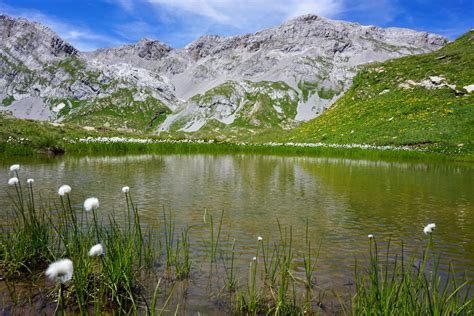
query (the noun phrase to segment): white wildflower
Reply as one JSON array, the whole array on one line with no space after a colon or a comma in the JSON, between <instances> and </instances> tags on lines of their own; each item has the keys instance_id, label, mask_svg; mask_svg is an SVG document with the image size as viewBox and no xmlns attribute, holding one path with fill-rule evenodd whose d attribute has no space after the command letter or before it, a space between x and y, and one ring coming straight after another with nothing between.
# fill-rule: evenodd
<instances>
[{"instance_id":1,"label":"white wildflower","mask_svg":"<svg viewBox=\"0 0 474 316\"><path fill-rule=\"evenodd\" d=\"M130 189L128 186L124 186L122 189L123 194L124 193L128 193Z\"/></svg>"},{"instance_id":2,"label":"white wildflower","mask_svg":"<svg viewBox=\"0 0 474 316\"><path fill-rule=\"evenodd\" d=\"M18 164L14 164L10 166L10 170L11 172L18 171L20 169L20 165Z\"/></svg>"},{"instance_id":3,"label":"white wildflower","mask_svg":"<svg viewBox=\"0 0 474 316\"><path fill-rule=\"evenodd\" d=\"M435 223L431 223L427 225L426 225L423 230L424 234L431 234L434 230L436 228L436 224Z\"/></svg>"},{"instance_id":4,"label":"white wildflower","mask_svg":"<svg viewBox=\"0 0 474 316\"><path fill-rule=\"evenodd\" d=\"M84 209L87 211L92 211L93 209L97 209L99 206L99 201L97 198L93 197L89 198L87 198L84 202Z\"/></svg>"},{"instance_id":5,"label":"white wildflower","mask_svg":"<svg viewBox=\"0 0 474 316\"><path fill-rule=\"evenodd\" d=\"M34 183L34 179L30 178L28 179L27 180L28 185L29 184L33 184Z\"/></svg>"},{"instance_id":6,"label":"white wildflower","mask_svg":"<svg viewBox=\"0 0 474 316\"><path fill-rule=\"evenodd\" d=\"M88 254L90 257L95 257L100 256L104 254L104 249L102 245L103 244L97 244L93 246L92 246L89 251Z\"/></svg>"},{"instance_id":7,"label":"white wildflower","mask_svg":"<svg viewBox=\"0 0 474 316\"><path fill-rule=\"evenodd\" d=\"M17 177L13 177L8 180L8 185L13 186L17 184L18 184L19 180Z\"/></svg>"},{"instance_id":8,"label":"white wildflower","mask_svg":"<svg viewBox=\"0 0 474 316\"><path fill-rule=\"evenodd\" d=\"M373 239L374 237L374 235L373 234L369 234L368 237L369 239Z\"/></svg>"},{"instance_id":9,"label":"white wildflower","mask_svg":"<svg viewBox=\"0 0 474 316\"><path fill-rule=\"evenodd\" d=\"M263 239L263 237L259 236L257 238L258 241L262 241Z\"/></svg>"},{"instance_id":10,"label":"white wildflower","mask_svg":"<svg viewBox=\"0 0 474 316\"><path fill-rule=\"evenodd\" d=\"M71 191L72 190L70 186L68 185L63 185L58 189L58 193L60 196L64 196L65 194L69 194Z\"/></svg>"},{"instance_id":11,"label":"white wildflower","mask_svg":"<svg viewBox=\"0 0 474 316\"><path fill-rule=\"evenodd\" d=\"M251 260L256 261L257 259L257 257L253 257L253 259Z\"/></svg>"},{"instance_id":12,"label":"white wildflower","mask_svg":"<svg viewBox=\"0 0 474 316\"><path fill-rule=\"evenodd\" d=\"M64 283L70 280L71 280L73 273L73 262L69 259L62 259L57 261L50 264L47 269L45 273L46 275L51 281Z\"/></svg>"}]
</instances>

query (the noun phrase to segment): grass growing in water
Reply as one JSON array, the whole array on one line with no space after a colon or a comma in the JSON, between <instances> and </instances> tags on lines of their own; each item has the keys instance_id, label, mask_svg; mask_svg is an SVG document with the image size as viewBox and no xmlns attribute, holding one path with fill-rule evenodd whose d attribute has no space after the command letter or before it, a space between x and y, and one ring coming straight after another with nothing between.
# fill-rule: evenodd
<instances>
[{"instance_id":1,"label":"grass growing in water","mask_svg":"<svg viewBox=\"0 0 474 316\"><path fill-rule=\"evenodd\" d=\"M453 270L444 282L438 270L438 265L435 260L430 263L430 253L433 247L433 239L430 231L429 238L420 263L416 265L413 257L406 263L403 254L403 243L401 256L390 254L390 240L387 246L385 260L381 259L376 240L372 235L370 239L370 261L367 269L361 269L356 263L356 293L352 301L352 310L353 314L376 315L470 315L474 310L469 281L459 283Z\"/></svg>"},{"instance_id":2,"label":"grass growing in water","mask_svg":"<svg viewBox=\"0 0 474 316\"><path fill-rule=\"evenodd\" d=\"M35 199L34 180L27 180L26 188L18 175L19 166L14 165L11 169L15 176L9 180L14 203L12 217L13 227L4 227L1 236L0 265L5 276L12 303L20 303L16 291L15 282L27 275L34 275L45 268L46 264L66 258L74 263L74 271L71 279L56 283L50 296L59 312L87 314L93 310L96 314L112 311L119 313L163 313L179 280L193 279L195 265L190 232L193 228L186 228L175 236L175 217L164 212L164 229L166 270L155 269L159 251L152 246L155 236L141 226L139 211L131 196L129 188L122 188L128 208L124 211L126 222L121 226L112 215L104 220L97 201L92 200L84 205L84 210L79 210L74 202L70 187L62 186L58 192L59 200L51 200L49 209ZM254 258L248 258L247 280L241 279L234 268L237 255L235 240L223 261L217 256L224 224L222 212L218 227L214 227L213 217L205 216L204 230L210 235L205 258L201 263L209 259L209 253L215 255L212 264L218 267L222 261L227 275L222 281L229 291L224 294L233 298L226 307L226 311L251 314L270 314L281 315L323 312L321 300L315 301L317 291L325 291L314 285L315 266L318 256L311 247L308 222L302 258L298 257L298 250L294 246L292 228L277 223L279 237L274 242L269 238L258 237L254 250ZM460 282L454 272L445 280L432 256L433 243L431 235L435 226L430 224L423 230L430 238L418 264L415 257L406 261L402 246L401 256L391 253L389 244L385 257L381 257L374 238L370 237L369 260L366 270L356 263L355 292L351 299L341 302L341 307L346 314L472 314L474 310L470 281L466 278ZM162 277L157 282L156 286L150 291L140 282L149 275L144 271L149 271L153 274L163 273L172 284L160 310L156 305ZM298 274L295 263L299 259L303 260L304 271ZM65 276L64 272L57 272L56 276ZM174 268L174 279L169 273Z\"/></svg>"},{"instance_id":3,"label":"grass growing in water","mask_svg":"<svg viewBox=\"0 0 474 316\"><path fill-rule=\"evenodd\" d=\"M9 184L14 187L12 219L14 224L12 228L3 230L1 237L2 247L0 253L2 271L7 279L11 282L25 273L32 274L49 262L65 258L74 264L74 274L68 280L59 282L57 291L58 311L64 312L65 300L69 311L77 311L84 315L93 306L95 312L101 312L105 309L114 309L121 313L129 313L138 310L137 301L142 296L140 283L135 276L142 267L142 261L148 246L152 241L150 237L144 240L137 209L127 191L126 196L127 202L133 212L133 218L129 217L127 229L123 229L116 221L114 217L110 216L107 225L100 224L96 213L99 207L98 200L93 198L87 199L84 204L84 210L78 210L72 207L70 187L66 185L59 188L60 203L47 210L42 204L36 204L33 187L34 180L28 179L26 190L20 179L18 173L18 168L14 165L11 170L17 175L9 180ZM53 270L47 270L47 275L56 275ZM15 301L13 294L11 301Z\"/></svg>"}]
</instances>

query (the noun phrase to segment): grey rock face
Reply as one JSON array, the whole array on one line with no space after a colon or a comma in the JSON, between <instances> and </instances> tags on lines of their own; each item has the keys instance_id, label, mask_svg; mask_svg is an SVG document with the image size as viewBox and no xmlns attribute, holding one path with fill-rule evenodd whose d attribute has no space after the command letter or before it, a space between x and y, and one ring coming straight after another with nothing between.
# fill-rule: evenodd
<instances>
[{"instance_id":1,"label":"grey rock face","mask_svg":"<svg viewBox=\"0 0 474 316\"><path fill-rule=\"evenodd\" d=\"M297 113L292 117L281 116L285 122L307 120L321 113L341 96L350 85L359 65L408 55L434 51L449 42L443 36L399 28L382 28L326 19L315 15L305 15L289 21L279 26L263 30L254 34L226 37L208 35L201 37L184 48L174 49L158 41L144 39L135 44L115 48L101 49L88 53L79 53L72 46L61 40L49 28L21 19L0 17L0 28L2 39L0 46L0 93L6 95L18 92L45 97L70 97L80 99L95 98L109 95L120 88L139 88L138 98L148 95L158 99L175 111L171 119L167 119L158 130L168 130L175 121L197 120L201 121L216 120L227 125L238 106L237 102L244 102L247 94L245 82L284 82L298 94L297 108L284 115ZM198 105L192 97L206 92L229 81L236 82L242 93L235 96L225 96L225 105L207 98ZM69 67L63 67L52 74L45 70L45 66L70 59L75 58L81 61L82 76L74 75ZM28 75L23 72L16 71L12 65L19 62L42 79L33 84L26 84ZM323 92L331 91L330 98L317 96ZM90 78L86 78L89 72L97 74ZM73 84L63 84L73 80ZM311 87L311 91L301 87Z\"/></svg>"},{"instance_id":2,"label":"grey rock face","mask_svg":"<svg viewBox=\"0 0 474 316\"><path fill-rule=\"evenodd\" d=\"M61 119L51 111L56 100L68 99L79 100L92 100L106 97L121 89L137 89L137 98L143 100L150 96L161 101L171 108L177 103L173 93L173 87L166 78L146 69L132 66L131 63L120 63L112 65L107 65L93 60L86 54L81 53L68 43L63 40L47 27L38 23L34 23L22 18L17 19L6 16L0 16L0 95L13 96L15 100L12 105L16 109L13 113L21 113L21 117L36 119ZM156 41L142 40L136 46L137 58L148 60L162 57L172 49ZM31 110L21 112L16 108L24 106L24 102L18 104L20 95L28 95L43 99L44 102L34 101L35 107L41 107L36 111ZM48 112L48 115L38 114Z\"/></svg>"},{"instance_id":3,"label":"grey rock face","mask_svg":"<svg viewBox=\"0 0 474 316\"><path fill-rule=\"evenodd\" d=\"M72 46L63 40L47 27L37 23L33 23L23 18L14 19L4 15L0 15L0 35L1 41L0 46L2 54L7 54L16 59L22 60L25 65L33 68L40 66L45 63L57 60L63 58L77 55L78 51Z\"/></svg>"}]
</instances>

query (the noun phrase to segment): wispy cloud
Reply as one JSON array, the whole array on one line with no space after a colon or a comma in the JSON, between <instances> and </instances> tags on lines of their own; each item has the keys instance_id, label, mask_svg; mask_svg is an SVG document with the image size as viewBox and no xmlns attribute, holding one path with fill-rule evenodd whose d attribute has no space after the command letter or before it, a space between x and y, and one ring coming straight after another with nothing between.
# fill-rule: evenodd
<instances>
[{"instance_id":1,"label":"wispy cloud","mask_svg":"<svg viewBox=\"0 0 474 316\"><path fill-rule=\"evenodd\" d=\"M146 0L151 4L155 6L158 10L165 8L171 8L178 11L178 14L185 14L205 17L216 23L233 27L237 29L253 29L281 22L289 18L308 13L313 13L329 17L334 17L343 9L343 0L275 0L271 1L265 0L255 0L251 1L247 0Z\"/></svg>"},{"instance_id":2,"label":"wispy cloud","mask_svg":"<svg viewBox=\"0 0 474 316\"><path fill-rule=\"evenodd\" d=\"M127 11L133 11L134 7L134 1L132 0L115 0Z\"/></svg>"},{"instance_id":3,"label":"wispy cloud","mask_svg":"<svg viewBox=\"0 0 474 316\"><path fill-rule=\"evenodd\" d=\"M140 20L136 20L131 22L123 23L119 24L114 27L114 31L119 35L124 38L130 41L135 41L142 38L157 38L158 34L154 26L144 21Z\"/></svg>"},{"instance_id":4,"label":"wispy cloud","mask_svg":"<svg viewBox=\"0 0 474 316\"><path fill-rule=\"evenodd\" d=\"M28 18L28 20L38 22L47 26L55 32L62 38L72 44L76 48L81 51L90 51L101 47L121 45L123 41L117 38L112 37L108 35L97 33L83 25L72 25L54 16L48 15L36 10L17 9L0 2L0 11L11 16Z\"/></svg>"}]
</instances>

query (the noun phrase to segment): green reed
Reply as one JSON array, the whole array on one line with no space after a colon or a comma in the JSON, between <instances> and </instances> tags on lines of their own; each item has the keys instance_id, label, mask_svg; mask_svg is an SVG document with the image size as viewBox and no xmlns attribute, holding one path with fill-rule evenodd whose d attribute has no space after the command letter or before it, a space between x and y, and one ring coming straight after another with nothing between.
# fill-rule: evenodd
<instances>
[{"instance_id":1,"label":"green reed","mask_svg":"<svg viewBox=\"0 0 474 316\"><path fill-rule=\"evenodd\" d=\"M72 280L65 284L56 284L57 289L51 294L58 300L57 313L76 310L81 314L86 314L90 306L97 312L112 308L123 314L138 310L137 300L140 298L141 286L136 278L138 271L142 269L142 259L152 267L156 253L152 251L153 243L153 236L149 230L146 240L143 236L138 211L130 196L125 196L133 215L128 217L125 230L116 222L114 216L110 216L106 226L99 221L99 209L92 209L92 214L73 208L70 193L59 196L59 204L53 201L49 209L37 202L32 182L28 182L26 190L20 180L14 185L13 205L11 217L13 224L10 228L2 227L0 255L0 267L9 281L26 273L31 274L47 263L63 258L70 258L74 263L74 272ZM88 257L88 248L98 243L105 245L106 253L98 258ZM16 302L16 294L12 293L12 301Z\"/></svg>"},{"instance_id":2,"label":"green reed","mask_svg":"<svg viewBox=\"0 0 474 316\"><path fill-rule=\"evenodd\" d=\"M370 240L370 260L369 265L366 269L362 269L356 264L355 278L356 282L356 293L352 300L352 313L356 314L393 315L468 315L474 312L474 305L469 279L459 284L453 269L444 281L438 270L438 261L431 252L433 247L433 241L431 233L418 265L413 257L406 264L403 254L403 243L401 255L391 253L389 240L384 260L380 258L379 252L375 238Z\"/></svg>"},{"instance_id":3,"label":"green reed","mask_svg":"<svg viewBox=\"0 0 474 316\"><path fill-rule=\"evenodd\" d=\"M313 256L313 251L311 247L311 241L309 237L309 224L307 218L306 222L305 233L305 251L303 254L303 260L305 272L305 276L306 286L309 289L313 288L315 284L314 279L314 274L321 247L321 241L315 256Z\"/></svg>"},{"instance_id":4,"label":"green reed","mask_svg":"<svg viewBox=\"0 0 474 316\"><path fill-rule=\"evenodd\" d=\"M189 232L189 228L185 228L181 233L181 238L177 240L175 253L174 257L175 271L177 280L181 280L189 278L191 273L191 268L192 262L190 258L190 253Z\"/></svg>"},{"instance_id":5,"label":"green reed","mask_svg":"<svg viewBox=\"0 0 474 316\"><path fill-rule=\"evenodd\" d=\"M227 265L226 260L223 260L224 269L226 274L226 283L225 285L227 289L231 292L235 292L238 286L238 280L235 274L235 245L236 241L234 237L231 246L230 251L226 254L226 258L230 258L230 266Z\"/></svg>"},{"instance_id":6,"label":"green reed","mask_svg":"<svg viewBox=\"0 0 474 316\"><path fill-rule=\"evenodd\" d=\"M169 270L174 263L175 262L174 257L174 243L175 225L174 218L170 211L169 216L167 218L166 213L163 209L163 218L164 230L165 240L166 262L166 266Z\"/></svg>"},{"instance_id":7,"label":"green reed","mask_svg":"<svg viewBox=\"0 0 474 316\"><path fill-rule=\"evenodd\" d=\"M224 214L224 210L222 210L217 231L215 231L213 214L207 215L207 211L205 209L204 220L205 224L207 221L207 216L209 217L209 240L208 244L209 250L209 255L210 261L211 263L216 262L216 257L219 245Z\"/></svg>"}]
</instances>

